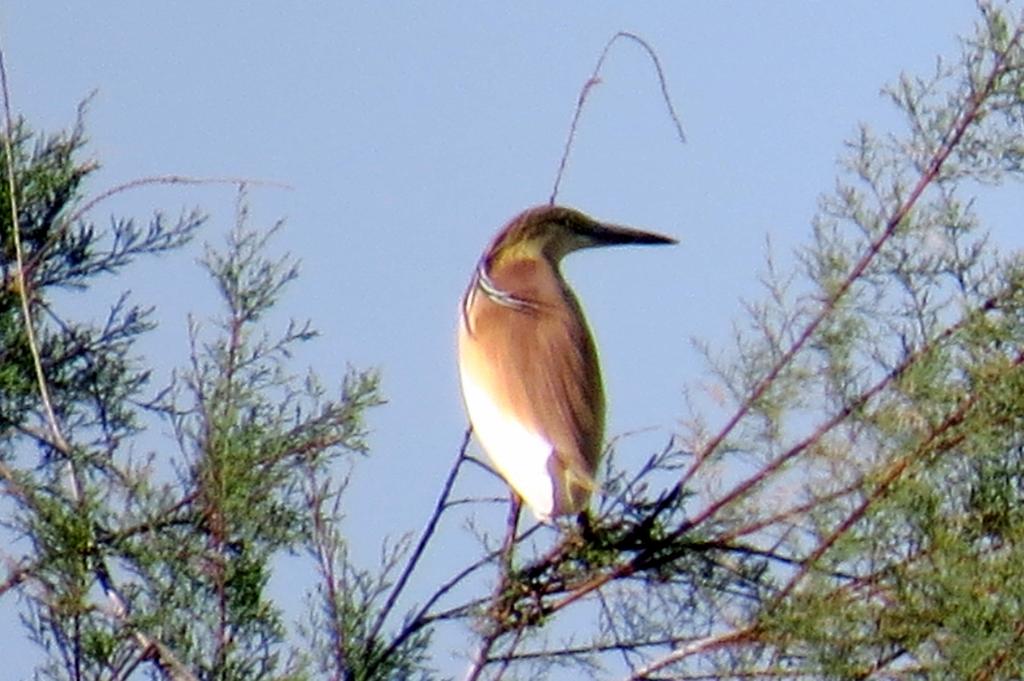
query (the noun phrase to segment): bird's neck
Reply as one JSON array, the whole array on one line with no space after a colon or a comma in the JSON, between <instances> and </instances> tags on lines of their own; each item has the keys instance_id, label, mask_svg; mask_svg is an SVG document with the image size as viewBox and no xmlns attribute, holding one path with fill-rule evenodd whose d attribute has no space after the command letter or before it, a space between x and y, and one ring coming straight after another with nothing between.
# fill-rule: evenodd
<instances>
[{"instance_id":1,"label":"bird's neck","mask_svg":"<svg viewBox=\"0 0 1024 681\"><path fill-rule=\"evenodd\" d=\"M542 258L529 258L513 259L505 258L497 262L481 262L477 276L478 286L483 293L496 303L510 307L535 310L555 304L560 300L566 287L556 266Z\"/></svg>"}]
</instances>

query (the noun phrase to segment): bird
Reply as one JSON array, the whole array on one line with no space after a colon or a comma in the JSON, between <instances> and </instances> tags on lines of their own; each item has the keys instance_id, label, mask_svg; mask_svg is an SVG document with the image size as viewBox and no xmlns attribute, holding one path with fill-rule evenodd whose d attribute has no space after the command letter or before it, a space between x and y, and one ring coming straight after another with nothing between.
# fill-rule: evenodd
<instances>
[{"instance_id":1,"label":"bird","mask_svg":"<svg viewBox=\"0 0 1024 681\"><path fill-rule=\"evenodd\" d=\"M597 486L595 479L603 446L605 418L605 398L596 346L578 299L559 270L563 257L574 251L594 247L634 244L675 244L676 240L664 235L598 221L571 207L543 205L525 210L506 224L495 236L481 256L462 299L458 332L458 363L462 396L473 433L498 473L541 523L551 524L553 517L582 514Z\"/></svg>"}]
</instances>

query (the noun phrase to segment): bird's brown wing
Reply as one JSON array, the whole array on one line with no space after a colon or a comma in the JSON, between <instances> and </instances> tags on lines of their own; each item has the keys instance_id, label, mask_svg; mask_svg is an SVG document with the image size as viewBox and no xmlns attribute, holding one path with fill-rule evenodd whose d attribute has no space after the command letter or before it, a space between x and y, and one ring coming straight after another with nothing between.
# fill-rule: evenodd
<instances>
[{"instance_id":1,"label":"bird's brown wing","mask_svg":"<svg viewBox=\"0 0 1024 681\"><path fill-rule=\"evenodd\" d=\"M542 315L534 339L538 361L534 363L534 378L526 388L537 405L555 405L554 409L537 409L538 424L555 445L555 456L560 467L560 495L556 495L556 505L561 502L560 512L574 513L584 506L595 486L595 477L602 446L605 405L599 365L594 342L581 313L570 315L558 314Z\"/></svg>"}]
</instances>

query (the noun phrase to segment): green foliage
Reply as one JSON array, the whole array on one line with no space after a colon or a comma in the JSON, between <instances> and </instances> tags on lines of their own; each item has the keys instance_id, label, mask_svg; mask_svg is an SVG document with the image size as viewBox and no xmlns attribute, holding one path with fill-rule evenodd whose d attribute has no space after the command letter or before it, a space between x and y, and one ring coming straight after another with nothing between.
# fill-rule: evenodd
<instances>
[{"instance_id":1,"label":"green foliage","mask_svg":"<svg viewBox=\"0 0 1024 681\"><path fill-rule=\"evenodd\" d=\"M468 458L469 433L420 535L385 546L373 569L354 564L341 526L347 467L368 449L364 415L381 401L376 372L349 370L335 391L292 367L292 349L317 337L310 322L289 322L274 334L276 310L299 272L292 258L269 256L278 229L252 230L244 192L225 247L207 249L202 263L225 306L217 319L191 322L191 359L153 399L147 362L135 354L135 341L152 328L151 311L118 298L101 324L65 318L54 292L89 288L100 275L120 272L141 258L185 246L204 220L194 212L171 224L159 215L145 228L116 218L103 230L90 221L80 193L95 165L81 162L82 130L37 140L22 124L10 136L25 285L21 283L9 209L0 216L3 286L0 290L0 523L13 541L2 557L10 567L0 597L20 594L28 636L42 651L38 678L335 679L374 681L434 678L440 627L454 628L474 679L565 677L629 678L1014 679L1024 670L1024 259L1000 253L984 230L983 200L1020 178L1024 121L1024 16L1012 7L981 3L978 24L956 59L939 61L928 77L904 76L885 93L906 118L905 130L882 134L862 125L844 149L842 174L811 224L811 239L790 268L769 259L763 300L748 303L733 349L708 355L720 414L691 413L686 428L637 470L623 470L611 450L596 511L553 530L510 523L503 541L479 529L480 554L446 577L424 567L432 551L447 547L441 520L478 507L454 492ZM267 587L284 554L308 561L314 576L300 585L308 610L294 632ZM29 343L23 308L27 302L38 345ZM157 436L169 423L174 441Z\"/></svg>"},{"instance_id":2,"label":"green foliage","mask_svg":"<svg viewBox=\"0 0 1024 681\"><path fill-rule=\"evenodd\" d=\"M1022 553L1024 366L1021 260L1000 254L984 231L977 193L989 196L1020 176L1024 91L1024 18L1019 9L982 2L975 32L963 40L959 59L939 62L929 77L905 76L885 92L906 118L906 130L882 134L862 125L842 156L843 173L812 223L813 237L791 272L769 260L764 301L749 303L732 352L708 353L717 382L715 400L730 399L716 429L698 412L689 433L634 475L612 470L602 511L581 550L572 532L541 556L526 554L524 567L503 572L491 604L470 679L527 670L536 675L568 661L596 678L605 678L607 665L618 661L624 678L861 678L1018 679L1024 669L1024 587ZM570 606L594 624L582 630L559 629L559 615Z\"/></svg>"},{"instance_id":3,"label":"green foliage","mask_svg":"<svg viewBox=\"0 0 1024 681\"><path fill-rule=\"evenodd\" d=\"M204 263L227 310L209 332L193 322L191 361L155 399L148 396L150 373L134 349L139 337L152 329L151 312L118 297L101 325L62 316L55 289L87 289L101 275L121 272L140 258L184 247L205 220L193 211L171 225L159 214L143 229L132 220L115 219L103 230L85 215L79 188L96 166L76 160L84 146L81 124L67 134L37 139L21 124L11 139L24 287L19 276L9 194L2 194L3 288L0 304L3 361L0 382L2 517L9 538L25 538L3 556L12 569L0 594L21 593L28 633L47 655L37 671L43 679L126 678L148 673L176 678L259 679L303 678L310 656L290 639L280 606L267 595L276 557L311 546L317 533L307 504L309 480L326 475L341 458L367 451L364 413L380 401L376 372L350 370L333 396L314 374L296 375L288 366L292 347L317 337L310 324L289 323L279 336L265 331L263 325L298 271L291 259L268 257L269 241L279 227L263 232L249 228L244 194L240 196L237 222L224 250L208 248ZM165 439L147 456L162 420L172 425L174 440ZM28 341L22 294L29 306L36 347ZM334 525L338 513L316 519L321 525Z\"/></svg>"}]
</instances>

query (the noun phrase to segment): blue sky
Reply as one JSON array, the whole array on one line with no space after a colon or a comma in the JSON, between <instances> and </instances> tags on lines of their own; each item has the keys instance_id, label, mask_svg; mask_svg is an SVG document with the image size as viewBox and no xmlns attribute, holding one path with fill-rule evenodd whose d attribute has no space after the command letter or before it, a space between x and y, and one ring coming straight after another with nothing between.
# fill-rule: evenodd
<instances>
[{"instance_id":1,"label":"blue sky","mask_svg":"<svg viewBox=\"0 0 1024 681\"><path fill-rule=\"evenodd\" d=\"M357 466L349 495L349 525L355 553L372 565L382 538L418 530L435 497L465 429L453 360L456 304L482 248L504 222L522 209L547 200L578 92L606 40L617 30L635 31L656 49L689 141L680 145L667 118L650 62L636 46L624 41L614 49L581 121L560 199L597 217L677 236L680 246L660 249L611 249L572 256L565 266L599 340L609 400L609 436L644 429L621 445L622 462L641 461L669 438L685 415L683 390L699 388L708 377L691 337L723 347L744 315L740 299L756 297L768 237L783 261L808 237L818 195L832 188L837 154L860 120L884 131L897 120L878 90L902 71L927 73L938 54L956 55L955 34L967 31L975 12L968 2L606 3L262 3L258 2L88 3L11 0L0 6L0 27L14 106L36 128L54 130L72 124L78 102L95 90L87 118L90 152L103 166L88 189L94 192L141 176L171 174L244 177L284 182L294 189L253 187L250 196L255 224L288 221L275 246L301 259L303 275L283 301L281 318L311 318L324 335L296 360L335 381L349 365L381 368L388 405L372 413L372 456ZM111 285L159 307L161 328L143 349L166 372L187 359L185 316L217 310L215 291L194 261L203 242L220 245L232 221L234 191L225 187L141 189L101 205L94 217L149 214L197 205L212 215L193 250L131 269ZM498 494L499 484L482 476L467 483ZM499 531L503 516L497 509L478 518ZM12 602L0 610L1 626L10 626Z\"/></svg>"}]
</instances>

